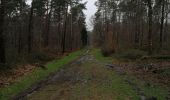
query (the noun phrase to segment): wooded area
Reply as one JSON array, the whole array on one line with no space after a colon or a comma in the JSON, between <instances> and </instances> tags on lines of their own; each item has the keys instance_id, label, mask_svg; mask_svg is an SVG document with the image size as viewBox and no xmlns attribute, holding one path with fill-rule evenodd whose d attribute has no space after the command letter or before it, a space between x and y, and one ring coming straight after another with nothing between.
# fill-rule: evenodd
<instances>
[{"instance_id":1,"label":"wooded area","mask_svg":"<svg viewBox=\"0 0 170 100\"><path fill-rule=\"evenodd\" d=\"M54 52L55 54L59 54L59 53L63 54L66 52L70 52L74 50L80 49L83 45L85 45L83 41L87 41L87 37L82 38L83 34L87 34L87 32L85 22L85 16L83 12L86 8L84 2L83 4L81 0L34 0L30 1L24 0L1 0L0 3L0 63L4 64L6 63L10 63L16 60L21 60L25 56L33 53L50 52ZM31 1L31 4L27 3Z\"/></svg>"},{"instance_id":2,"label":"wooded area","mask_svg":"<svg viewBox=\"0 0 170 100\"><path fill-rule=\"evenodd\" d=\"M66 0L0 0L0 100L48 100L117 100L170 100L170 0L92 0ZM91 29L88 21L91 13L95 14L90 18ZM95 10L96 12L86 11L83 10ZM95 2L92 6L91 4Z\"/></svg>"},{"instance_id":3,"label":"wooded area","mask_svg":"<svg viewBox=\"0 0 170 100\"><path fill-rule=\"evenodd\" d=\"M101 47L105 49L105 51L116 52L124 51L128 49L138 49L142 50L147 51L149 55L154 54L163 54L168 55L170 50L170 35L169 31L170 27L170 15L170 1L168 0L99 0L95 3L98 9L96 13L92 18L92 22L94 26L94 32L93 30L94 36L94 44Z\"/></svg>"}]
</instances>

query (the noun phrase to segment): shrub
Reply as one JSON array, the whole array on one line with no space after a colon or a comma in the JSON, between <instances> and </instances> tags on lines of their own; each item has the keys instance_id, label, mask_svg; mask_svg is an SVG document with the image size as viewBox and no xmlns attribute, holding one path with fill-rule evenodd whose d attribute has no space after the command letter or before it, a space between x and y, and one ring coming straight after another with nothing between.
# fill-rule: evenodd
<instances>
[{"instance_id":1,"label":"shrub","mask_svg":"<svg viewBox=\"0 0 170 100\"><path fill-rule=\"evenodd\" d=\"M2 71L7 70L13 68L8 64L4 64L0 63L0 71Z\"/></svg>"},{"instance_id":2,"label":"shrub","mask_svg":"<svg viewBox=\"0 0 170 100\"><path fill-rule=\"evenodd\" d=\"M115 53L115 51L114 47L107 45L106 45L102 47L101 50L103 56L106 57L111 56L111 54Z\"/></svg>"},{"instance_id":3,"label":"shrub","mask_svg":"<svg viewBox=\"0 0 170 100\"><path fill-rule=\"evenodd\" d=\"M170 68L166 69L164 69L156 70L155 73L159 74L160 77L169 77L170 75Z\"/></svg>"},{"instance_id":4,"label":"shrub","mask_svg":"<svg viewBox=\"0 0 170 100\"><path fill-rule=\"evenodd\" d=\"M42 52L37 52L33 53L29 55L28 54L27 61L31 63L35 63L40 62L49 61L53 59L55 59L49 55L46 54Z\"/></svg>"},{"instance_id":5,"label":"shrub","mask_svg":"<svg viewBox=\"0 0 170 100\"><path fill-rule=\"evenodd\" d=\"M121 57L128 59L138 59L148 54L144 51L135 49L133 49L131 50L125 51L125 52L121 54Z\"/></svg>"}]
</instances>

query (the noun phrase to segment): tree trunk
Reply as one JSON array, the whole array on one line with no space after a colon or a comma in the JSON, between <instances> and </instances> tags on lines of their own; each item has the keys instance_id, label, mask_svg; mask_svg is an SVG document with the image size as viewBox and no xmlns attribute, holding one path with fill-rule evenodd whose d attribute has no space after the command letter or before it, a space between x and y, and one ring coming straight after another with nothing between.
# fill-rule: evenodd
<instances>
[{"instance_id":1,"label":"tree trunk","mask_svg":"<svg viewBox=\"0 0 170 100\"><path fill-rule=\"evenodd\" d=\"M31 53L32 49L32 43L33 39L32 41L33 37L33 14L34 4L34 0L33 0L31 6L31 8L29 20L28 34L28 53Z\"/></svg>"},{"instance_id":2,"label":"tree trunk","mask_svg":"<svg viewBox=\"0 0 170 100\"><path fill-rule=\"evenodd\" d=\"M71 12L70 25L70 48L71 52L73 49L73 46L72 48L73 44L73 16ZM72 10L72 3L70 7L71 7Z\"/></svg>"},{"instance_id":3,"label":"tree trunk","mask_svg":"<svg viewBox=\"0 0 170 100\"><path fill-rule=\"evenodd\" d=\"M163 37L164 23L164 19L165 5L165 0L162 0L162 12L161 19L160 32L160 50L162 48L163 44Z\"/></svg>"},{"instance_id":4,"label":"tree trunk","mask_svg":"<svg viewBox=\"0 0 170 100\"><path fill-rule=\"evenodd\" d=\"M6 63L5 50L5 45L3 31L4 31L3 27L4 23L5 11L5 6L4 8L5 4L4 5L5 1L6 0L1 0L1 3L0 8L1 6L0 13L0 63Z\"/></svg>"},{"instance_id":5,"label":"tree trunk","mask_svg":"<svg viewBox=\"0 0 170 100\"><path fill-rule=\"evenodd\" d=\"M59 10L57 14L58 14L58 18L57 31L57 35L56 33L57 37L57 41L55 42L57 42L57 46L62 47L60 46L61 44L61 38L60 40L61 32L61 6L59 6ZM58 48L58 50L59 50L59 49Z\"/></svg>"},{"instance_id":6,"label":"tree trunk","mask_svg":"<svg viewBox=\"0 0 170 100\"><path fill-rule=\"evenodd\" d=\"M149 23L148 36L148 54L151 55L152 55L152 12L153 14L152 7L152 0L148 0L148 7L149 8L148 11L149 9L148 14L149 21L148 19Z\"/></svg>"},{"instance_id":7,"label":"tree trunk","mask_svg":"<svg viewBox=\"0 0 170 100\"><path fill-rule=\"evenodd\" d=\"M46 27L45 35L45 39L44 37L45 41L45 45L44 43L45 47L47 47L49 46L49 34L50 30L51 18L52 8L52 4L49 9L49 0L47 3L47 14L46 21L46 25L45 29ZM49 11L50 9L50 13ZM52 2L52 1L51 0L51 2Z\"/></svg>"},{"instance_id":8,"label":"tree trunk","mask_svg":"<svg viewBox=\"0 0 170 100\"><path fill-rule=\"evenodd\" d=\"M22 19L23 15L22 17L23 13L22 15L23 11L23 0L20 0L20 24L19 28L20 27L19 32L19 36L18 40L19 38L18 43L18 53L19 55L22 51L22 47L23 49L22 44L22 39L23 25L23 20Z\"/></svg>"},{"instance_id":9,"label":"tree trunk","mask_svg":"<svg viewBox=\"0 0 170 100\"><path fill-rule=\"evenodd\" d=\"M68 9L68 4L66 4L65 19L64 26L64 30L62 40L62 53L66 52L65 51L65 46L66 34L67 22Z\"/></svg>"}]
</instances>

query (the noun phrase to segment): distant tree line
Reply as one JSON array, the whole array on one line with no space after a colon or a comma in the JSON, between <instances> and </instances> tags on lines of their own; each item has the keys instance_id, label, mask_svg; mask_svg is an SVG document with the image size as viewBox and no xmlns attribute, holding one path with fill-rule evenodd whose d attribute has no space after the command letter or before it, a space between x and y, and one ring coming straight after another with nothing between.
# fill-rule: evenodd
<instances>
[{"instance_id":1,"label":"distant tree line","mask_svg":"<svg viewBox=\"0 0 170 100\"><path fill-rule=\"evenodd\" d=\"M112 47L115 51L131 49L131 48L140 49L144 50L148 52L148 54L152 54L155 52L167 51L166 52L170 51L170 0L99 0L95 3L98 9L94 17L93 16L94 32L93 30L94 36L94 45L102 47L109 44L109 48L111 45Z\"/></svg>"},{"instance_id":2,"label":"distant tree line","mask_svg":"<svg viewBox=\"0 0 170 100\"><path fill-rule=\"evenodd\" d=\"M32 0L31 5L28 5L26 1L24 0L0 0L0 63L4 63L8 62L8 59L15 59L15 57L19 57L19 55L23 55L32 53L36 51L36 52L40 52L46 50L50 50L54 51L58 53L63 53L75 50L81 48L84 44L84 40L82 40L82 34L86 29L85 20L85 16L83 12L83 10L87 8L85 7L86 3L82 3L82 0Z\"/></svg>"}]
</instances>

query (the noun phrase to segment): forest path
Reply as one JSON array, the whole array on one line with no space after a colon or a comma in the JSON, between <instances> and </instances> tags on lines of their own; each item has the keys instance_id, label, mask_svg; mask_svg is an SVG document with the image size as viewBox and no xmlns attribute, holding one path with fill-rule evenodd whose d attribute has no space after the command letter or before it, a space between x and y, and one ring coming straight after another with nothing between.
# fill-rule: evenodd
<instances>
[{"instance_id":1,"label":"forest path","mask_svg":"<svg viewBox=\"0 0 170 100\"><path fill-rule=\"evenodd\" d=\"M87 52L86 54L79 59L70 64L63 69L61 70L48 80L47 84L39 89L33 93L30 94L24 99L29 100L137 100L139 99L137 95L133 90L128 84L124 82L120 75L116 74L114 70L103 64L95 59L95 57Z\"/></svg>"}]
</instances>

